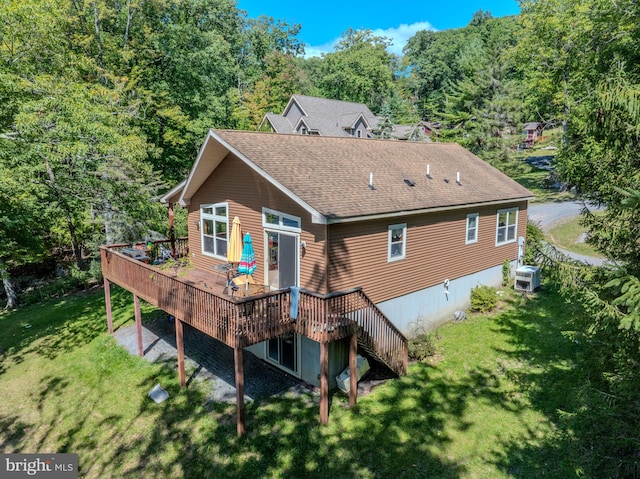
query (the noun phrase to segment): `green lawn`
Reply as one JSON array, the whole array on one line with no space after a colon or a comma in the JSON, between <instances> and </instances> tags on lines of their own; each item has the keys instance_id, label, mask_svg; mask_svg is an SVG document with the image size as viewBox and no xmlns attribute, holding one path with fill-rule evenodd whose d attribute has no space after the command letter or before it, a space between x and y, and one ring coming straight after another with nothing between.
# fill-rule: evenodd
<instances>
[{"instance_id":1,"label":"green lawn","mask_svg":"<svg viewBox=\"0 0 640 479\"><path fill-rule=\"evenodd\" d=\"M81 477L98 478L340 477L349 478L506 478L573 477L572 451L565 439L570 433L562 429L563 415L573 410L574 360L580 347L565 334L567 314L563 303L555 293L546 291L525 299L511 293L495 316L474 316L461 323L441 327L436 341L439 353L437 360L412 364L406 377L388 382L358 400L356 408L348 409L345 397L334 395L327 427L318 425L318 397L294 396L247 404L247 436L237 438L234 405L208 403L196 386L180 390L174 365L154 365L127 353L108 335L101 292L68 297L15 312L0 313L0 449L4 452L66 452L79 454ZM131 295L117 290L113 294L115 327L132 321ZM147 393L158 380L172 396L159 406L147 398ZM156 314L147 308L145 318Z\"/></svg>"},{"instance_id":2,"label":"green lawn","mask_svg":"<svg viewBox=\"0 0 640 479\"><path fill-rule=\"evenodd\" d=\"M542 148L552 145L559 146L561 142L561 128L544 131L544 140L536 143L535 147L526 149L516 154L515 159L508 167L505 167L505 172L516 181L527 188L535 194L534 203L540 203L575 199L575 195L568 191L560 192L555 189L546 188L544 184L550 173L548 170L537 168L526 163L527 159L532 157L547 156L555 156L559 150L547 150Z\"/></svg>"},{"instance_id":3,"label":"green lawn","mask_svg":"<svg viewBox=\"0 0 640 479\"><path fill-rule=\"evenodd\" d=\"M549 235L550 242L564 249L583 255L595 257L603 256L591 246L584 241L585 227L580 224L580 216L555 226L549 231Z\"/></svg>"},{"instance_id":4,"label":"green lawn","mask_svg":"<svg viewBox=\"0 0 640 479\"><path fill-rule=\"evenodd\" d=\"M547 170L530 165L525 162L525 156L521 156L520 158L512 163L510 167L505 170L510 177L534 193L535 197L532 202L537 203L572 200L577 197L569 191L565 191L561 192L555 189L545 187L545 181L551 173ZM526 156L538 156L533 153Z\"/></svg>"}]
</instances>

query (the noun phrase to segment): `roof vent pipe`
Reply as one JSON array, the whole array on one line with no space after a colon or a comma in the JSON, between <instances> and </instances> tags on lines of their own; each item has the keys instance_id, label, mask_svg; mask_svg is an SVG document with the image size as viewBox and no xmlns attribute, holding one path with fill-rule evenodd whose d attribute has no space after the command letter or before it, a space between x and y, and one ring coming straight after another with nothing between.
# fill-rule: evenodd
<instances>
[{"instance_id":1,"label":"roof vent pipe","mask_svg":"<svg viewBox=\"0 0 640 479\"><path fill-rule=\"evenodd\" d=\"M460 172L458 171L456 175L456 183L459 185L461 185L460 178Z\"/></svg>"},{"instance_id":2,"label":"roof vent pipe","mask_svg":"<svg viewBox=\"0 0 640 479\"><path fill-rule=\"evenodd\" d=\"M431 175L430 174L430 165L427 165L427 169L426 174L427 178L432 179Z\"/></svg>"},{"instance_id":3,"label":"roof vent pipe","mask_svg":"<svg viewBox=\"0 0 640 479\"><path fill-rule=\"evenodd\" d=\"M376 189L375 188L373 182L373 174L372 172L370 173L369 188L372 190Z\"/></svg>"}]
</instances>

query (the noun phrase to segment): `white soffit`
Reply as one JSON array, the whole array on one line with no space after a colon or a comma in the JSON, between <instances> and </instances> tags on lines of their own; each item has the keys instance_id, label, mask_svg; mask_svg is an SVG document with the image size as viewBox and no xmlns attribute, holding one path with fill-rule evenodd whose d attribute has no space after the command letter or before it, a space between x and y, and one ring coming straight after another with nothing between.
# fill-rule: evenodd
<instances>
[{"instance_id":1,"label":"white soffit","mask_svg":"<svg viewBox=\"0 0 640 479\"><path fill-rule=\"evenodd\" d=\"M160 202L164 204L175 203L179 202L181 196L187 180L185 179L178 184L167 192L160 198Z\"/></svg>"}]
</instances>

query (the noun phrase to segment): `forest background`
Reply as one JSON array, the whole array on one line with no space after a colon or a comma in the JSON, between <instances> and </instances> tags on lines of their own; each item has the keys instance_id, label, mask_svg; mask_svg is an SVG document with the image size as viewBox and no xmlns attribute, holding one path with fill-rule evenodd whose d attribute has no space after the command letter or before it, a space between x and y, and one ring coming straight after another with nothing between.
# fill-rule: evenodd
<instances>
[{"instance_id":1,"label":"forest background","mask_svg":"<svg viewBox=\"0 0 640 479\"><path fill-rule=\"evenodd\" d=\"M304 46L297 38L301 27L268 17L248 18L232 0L71 0L60 2L46 0L4 1L0 14L0 236L0 269L7 288L11 271L24 264L72 257L76 269L88 268L99 244L147 239L152 232L167 235L166 213L154 199L186 177L208 128L257 129L266 112L280 113L293 93L364 103L375 113L394 123L438 122L441 126L435 141L456 141L507 173L513 175L513 155L522 137L523 122L538 121L548 128L563 125L566 147L557 168L565 180L604 201L621 197L611 186L634 187L636 183L610 151L633 149L638 41L638 6L633 2L547 0L522 3L519 16L496 18L479 10L466 28L438 31L421 30L409 40L401 57L387 52L388 40L366 31L347 30L333 52L305 59ZM624 246L615 251L616 257L624 254Z\"/></svg>"},{"instance_id":2,"label":"forest background","mask_svg":"<svg viewBox=\"0 0 640 479\"><path fill-rule=\"evenodd\" d=\"M157 201L159 195L186 177L208 128L257 129L266 112L280 113L293 93L366 103L375 113L395 123L438 122L441 126L435 141L456 141L510 175L519 165L513 160L524 122L537 121L548 127L561 127L562 138L555 164L557 174L585 199L606 207L604 215L583 215L590 243L612 262L602 268L583 268L548 254L541 260L568 297L585 308L584 323L576 326L577 339L592 344L593 376L581 393L588 404L579 422L595 438L585 460L608 478L620 471L640 476L640 380L635 375L640 361L640 155L640 4L633 0L522 0L520 15L498 19L480 10L464 29L417 32L408 42L401 57L387 52L388 40L369 31L347 30L333 52L305 59L303 43L296 38L301 27L268 17L249 18L230 0L3 0L0 12L0 270L8 308L18 307L18 291L12 279L30 267L64 265L74 274L100 275L96 254L99 244L149 239L152 234L167 235L166 211Z\"/></svg>"}]
</instances>

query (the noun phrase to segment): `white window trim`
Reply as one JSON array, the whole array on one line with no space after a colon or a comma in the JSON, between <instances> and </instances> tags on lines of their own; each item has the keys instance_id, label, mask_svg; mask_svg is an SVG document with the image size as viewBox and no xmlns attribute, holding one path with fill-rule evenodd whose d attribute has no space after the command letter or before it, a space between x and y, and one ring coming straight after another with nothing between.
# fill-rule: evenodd
<instances>
[{"instance_id":1,"label":"white window trim","mask_svg":"<svg viewBox=\"0 0 640 479\"><path fill-rule=\"evenodd\" d=\"M288 231L296 233L302 233L301 222L301 218L296 216L291 215L275 210L264 207L262 209L262 224L265 229L270 229L284 231ZM270 223L266 221L266 214L268 213L279 216L280 219L279 224ZM296 222L301 226L295 227L284 225L282 219L285 218Z\"/></svg>"},{"instance_id":2,"label":"white window trim","mask_svg":"<svg viewBox=\"0 0 640 479\"><path fill-rule=\"evenodd\" d=\"M405 259L406 257L406 246L407 228L407 224L406 223L402 224L388 225L388 262L393 262ZM403 229L402 238L402 255L398 256L391 256L392 248L392 231L396 229Z\"/></svg>"},{"instance_id":3,"label":"white window trim","mask_svg":"<svg viewBox=\"0 0 640 479\"><path fill-rule=\"evenodd\" d=\"M479 220L479 213L472 213L466 215L466 221L465 240L465 244L473 244L478 242ZM469 219L474 217L476 218L475 233L475 237L472 241L468 239L469 235Z\"/></svg>"},{"instance_id":4,"label":"white window trim","mask_svg":"<svg viewBox=\"0 0 640 479\"><path fill-rule=\"evenodd\" d=\"M226 223L227 239L227 249L228 245L230 232L229 225L229 205L226 201L221 203L209 204L204 204L200 205L200 223L199 228L202 254L211 257L226 260L227 255L220 255L206 251L204 248L204 234L205 230L204 223L204 219L213 219L214 223L214 236L213 241L214 249L216 249L215 228L215 222L220 222L222 217L215 215L215 210L218 207L224 206L226 210L227 215L224 221ZM211 215L203 213L203 208L213 208L214 214Z\"/></svg>"},{"instance_id":5,"label":"white window trim","mask_svg":"<svg viewBox=\"0 0 640 479\"><path fill-rule=\"evenodd\" d=\"M300 254L301 248L300 234L293 234L289 231L283 229L275 228L264 228L264 249L265 253L264 258L264 284L269 284L269 260L267 252L269 251L268 237L268 233L283 233L295 236L296 244L296 258L295 285L300 286L300 268L301 258Z\"/></svg>"},{"instance_id":6,"label":"white window trim","mask_svg":"<svg viewBox=\"0 0 640 479\"><path fill-rule=\"evenodd\" d=\"M269 340L264 341L264 357L269 363L282 370L298 378L301 378L301 339L301 335L297 333L293 333L296 341L296 363L297 369L296 371L288 369L279 363L279 362L272 359L269 354Z\"/></svg>"},{"instance_id":7,"label":"white window trim","mask_svg":"<svg viewBox=\"0 0 640 479\"><path fill-rule=\"evenodd\" d=\"M497 210L496 215L496 236L495 245L498 246L517 242L518 233L518 217L519 207L514 207L505 209ZM505 240L501 242L498 241L499 223L500 214L507 213L510 217L510 215L515 212L515 221L514 226L515 230L514 239L508 240L508 229L509 221L503 228L505 228Z\"/></svg>"}]
</instances>

